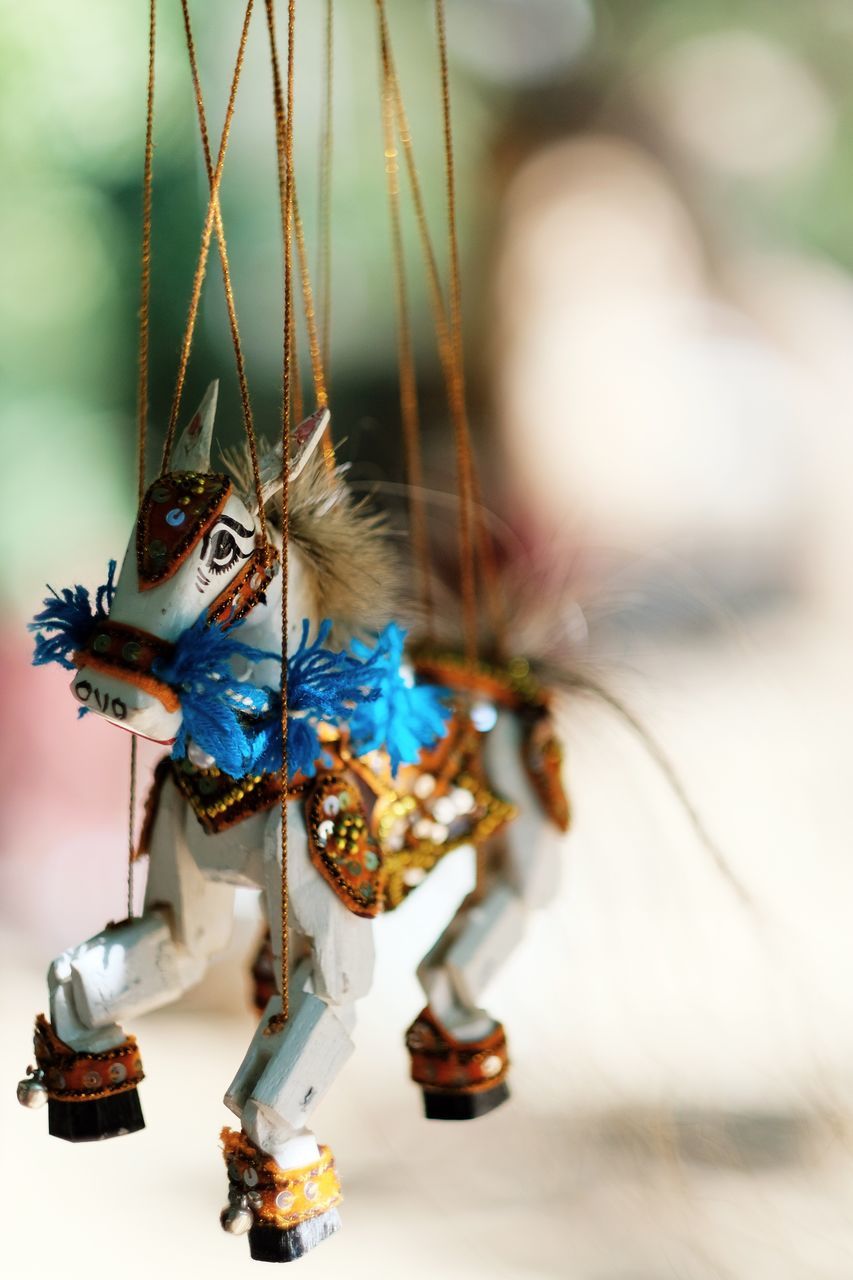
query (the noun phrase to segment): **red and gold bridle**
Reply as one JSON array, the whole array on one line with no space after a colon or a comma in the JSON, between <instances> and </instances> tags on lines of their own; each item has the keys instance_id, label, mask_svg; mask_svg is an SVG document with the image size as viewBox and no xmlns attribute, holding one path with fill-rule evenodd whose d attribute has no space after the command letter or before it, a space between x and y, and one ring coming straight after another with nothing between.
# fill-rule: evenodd
<instances>
[{"instance_id":1,"label":"red and gold bridle","mask_svg":"<svg viewBox=\"0 0 853 1280\"><path fill-rule=\"evenodd\" d=\"M216 523L232 491L233 484L227 475L184 471L162 474L150 487L142 501L136 527L136 554L139 590L145 591L160 585L173 576ZM84 647L72 656L77 667L87 666L135 685L159 700L167 711L176 711L180 705L177 691L153 674L155 663L172 655L174 644L137 627L107 619L98 624ZM263 598L275 571L275 554L269 546L257 545L240 570L207 609L207 622L227 629L245 617Z\"/></svg>"}]
</instances>

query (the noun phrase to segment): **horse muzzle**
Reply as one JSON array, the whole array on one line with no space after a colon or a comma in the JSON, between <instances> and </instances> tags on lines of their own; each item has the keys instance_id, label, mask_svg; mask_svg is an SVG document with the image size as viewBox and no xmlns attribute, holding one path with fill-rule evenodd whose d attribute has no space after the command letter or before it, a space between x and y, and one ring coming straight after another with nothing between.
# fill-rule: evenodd
<instances>
[{"instance_id":1,"label":"horse muzzle","mask_svg":"<svg viewBox=\"0 0 853 1280\"><path fill-rule=\"evenodd\" d=\"M75 653L73 659L79 669L87 668L131 685L159 701L168 712L177 712L180 704L178 696L174 689L154 674L154 667L157 661L167 659L175 649L173 644L138 628L106 619L93 632L85 648ZM97 707L104 714L108 713L107 707ZM79 697L77 690L78 681L74 681L75 693Z\"/></svg>"},{"instance_id":2,"label":"horse muzzle","mask_svg":"<svg viewBox=\"0 0 853 1280\"><path fill-rule=\"evenodd\" d=\"M105 619L93 632L85 648L73 654L78 670L72 682L72 690L76 699L89 710L140 735L164 742L174 738L180 723L180 703L176 690L153 674L156 662L171 655L174 647L171 643L135 627Z\"/></svg>"}]
</instances>

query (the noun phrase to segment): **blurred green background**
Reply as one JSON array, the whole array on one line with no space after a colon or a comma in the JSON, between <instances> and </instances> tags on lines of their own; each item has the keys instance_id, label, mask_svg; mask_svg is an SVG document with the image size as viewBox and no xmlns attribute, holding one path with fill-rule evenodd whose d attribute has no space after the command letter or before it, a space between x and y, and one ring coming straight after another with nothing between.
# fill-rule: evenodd
<instances>
[{"instance_id":1,"label":"blurred green background","mask_svg":"<svg viewBox=\"0 0 853 1280\"><path fill-rule=\"evenodd\" d=\"M3 288L0 297L0 359L2 366L4 601L20 612L33 603L33 582L56 574L55 543L73 544L88 565L95 544L118 553L132 508L136 331L147 7L88 0L82 7L35 0L25 6L6 3L0 12ZM817 145L781 144L779 165L731 164L692 181L707 218L722 210L741 235L815 249L844 264L853 264L853 94L849 69L853 35L853 10L842 0L800 3L651 0L534 0L450 0L449 11L470 361L477 375L496 204L509 168L541 142L603 122L659 150L670 147L641 99L674 50L700 50L734 33L760 42L772 61L810 83ZM348 438L347 454L401 479L396 415L394 322L379 116L374 11L368 0L340 0L336 6L332 385L336 435ZM221 194L248 366L260 427L275 430L280 363L280 249L269 74L262 6L255 17ZM179 6L160 3L154 193L151 467L168 409L205 202L205 187ZM442 248L442 191L438 89L430 3L391 0L389 10L433 226ZM298 178L312 262L317 259L316 205L323 56L323 4L300 11L296 129ZM186 394L186 413L212 375L223 379L219 430L225 440L239 429L238 403L217 263L213 253ZM242 12L234 0L207 0L194 14L211 131L217 138ZM437 381L423 271L412 271L413 313L427 392ZM38 494L40 534L34 547L27 514L30 495ZM719 83L720 107L743 87ZM407 218L407 242L416 262L415 229Z\"/></svg>"}]
</instances>

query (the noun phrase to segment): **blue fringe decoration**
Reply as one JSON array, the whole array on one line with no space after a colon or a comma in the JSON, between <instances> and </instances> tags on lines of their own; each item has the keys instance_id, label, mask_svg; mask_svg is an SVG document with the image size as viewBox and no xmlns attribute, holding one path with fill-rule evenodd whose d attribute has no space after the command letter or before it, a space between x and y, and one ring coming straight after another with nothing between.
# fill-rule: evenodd
<instances>
[{"instance_id":1,"label":"blue fringe decoration","mask_svg":"<svg viewBox=\"0 0 853 1280\"><path fill-rule=\"evenodd\" d=\"M383 748L389 752L392 769L416 761L422 749L432 746L444 733L450 712L437 688L418 685L402 669L405 633L393 622L382 631L373 646L355 640L350 651L335 652L325 647L333 623L323 620L315 640L309 644L309 621L304 619L299 647L288 660L288 775L313 776L324 756L320 735L320 726L349 727L353 749L360 754ZM282 765L281 691L235 680L231 663L238 656L254 662L270 659L280 663L281 655L245 644L237 638L241 623L225 631L202 616L180 636L170 657L154 663L154 674L178 692L183 718L171 754L178 759L185 757L190 738L226 773L238 779L248 773L277 772ZM36 634L34 665L56 662L73 671L72 653L85 647L95 626L107 618L115 592L116 561L109 561L107 581L96 590L93 608L88 590L80 585L51 594L28 627Z\"/></svg>"},{"instance_id":2,"label":"blue fringe decoration","mask_svg":"<svg viewBox=\"0 0 853 1280\"><path fill-rule=\"evenodd\" d=\"M288 776L314 776L318 762L324 762L319 726L349 727L353 750L360 755L383 747L388 750L394 772L401 763L415 763L422 749L432 746L444 734L451 712L437 687L417 685L401 671L406 633L392 622L380 634L374 647L354 640L350 652L333 652L323 647L333 624L325 619L314 642L308 646L309 623L305 619L299 649L288 659ZM270 691L270 715L254 726L259 748L251 766L260 773L280 770L282 754L280 693Z\"/></svg>"},{"instance_id":3,"label":"blue fringe decoration","mask_svg":"<svg viewBox=\"0 0 853 1280\"><path fill-rule=\"evenodd\" d=\"M110 560L108 567L107 581L96 590L93 610L88 589L80 585L70 588L63 588L60 595L50 586L51 595L43 600L44 607L28 625L28 630L36 634L33 665L42 665L55 661L68 670L76 669L71 657L74 651L84 648L96 624L107 618L115 592L114 578L116 569L116 560Z\"/></svg>"},{"instance_id":4,"label":"blue fringe decoration","mask_svg":"<svg viewBox=\"0 0 853 1280\"><path fill-rule=\"evenodd\" d=\"M252 769L254 751L250 717L261 716L270 710L271 690L235 680L231 666L232 659L239 656L255 662L271 658L280 661L279 655L244 644L234 636L241 624L237 624L226 631L217 625L209 625L203 613L193 625L181 634L170 657L156 662L153 669L155 675L176 690L181 701L182 721L172 751L173 759L185 758L189 739L193 740L201 750L214 757L220 770L234 777L241 777Z\"/></svg>"},{"instance_id":5,"label":"blue fringe decoration","mask_svg":"<svg viewBox=\"0 0 853 1280\"><path fill-rule=\"evenodd\" d=\"M315 640L308 644L309 622L303 621L299 648L288 658L288 776L292 778L299 772L309 777L315 774L317 761L324 759L319 733L321 724L339 726L347 723L355 708L364 700L373 700L379 696L369 683L368 664L345 651L334 652L324 647L332 626L329 619L322 621ZM254 768L262 773L281 769L282 749L280 692L273 696L273 714L257 727L259 748L254 761Z\"/></svg>"},{"instance_id":6,"label":"blue fringe decoration","mask_svg":"<svg viewBox=\"0 0 853 1280\"><path fill-rule=\"evenodd\" d=\"M373 650L357 641L352 645L355 656L363 658L372 682L373 698L361 700L350 720L351 742L356 755L383 748L389 752L392 771L396 772L401 763L415 763L422 749L433 745L444 733L452 711L443 700L441 691L433 686L416 684L412 675L403 669L405 633L393 621L382 631Z\"/></svg>"}]
</instances>

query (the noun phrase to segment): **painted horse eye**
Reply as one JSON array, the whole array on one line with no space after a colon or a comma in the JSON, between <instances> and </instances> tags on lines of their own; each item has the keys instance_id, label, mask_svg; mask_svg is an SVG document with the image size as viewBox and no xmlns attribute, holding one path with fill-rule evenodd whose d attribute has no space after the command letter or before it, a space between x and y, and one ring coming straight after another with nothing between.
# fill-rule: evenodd
<instances>
[{"instance_id":1,"label":"painted horse eye","mask_svg":"<svg viewBox=\"0 0 853 1280\"><path fill-rule=\"evenodd\" d=\"M226 572L234 565L241 556L241 551L234 537L228 530L222 529L215 536L212 543L209 559L209 568L212 573L219 574Z\"/></svg>"}]
</instances>

